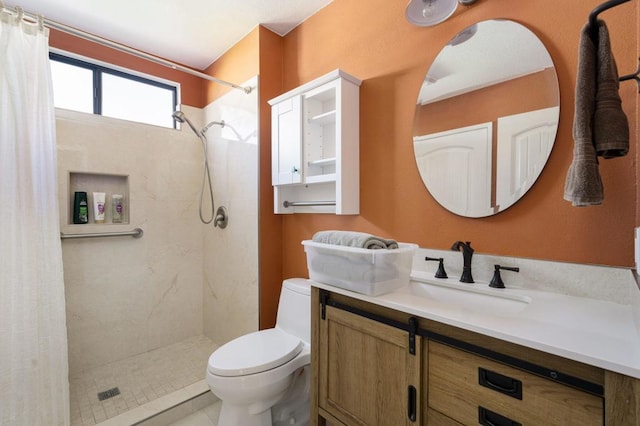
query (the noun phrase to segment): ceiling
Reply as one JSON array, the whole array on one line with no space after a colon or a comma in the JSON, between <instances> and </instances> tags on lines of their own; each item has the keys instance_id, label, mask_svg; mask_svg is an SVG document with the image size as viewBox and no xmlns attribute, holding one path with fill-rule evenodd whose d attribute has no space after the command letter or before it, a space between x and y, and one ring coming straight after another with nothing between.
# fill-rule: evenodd
<instances>
[{"instance_id":1,"label":"ceiling","mask_svg":"<svg viewBox=\"0 0 640 426\"><path fill-rule=\"evenodd\" d=\"M497 19L479 22L463 30L444 47L435 59L427 74L419 96L418 101L422 105L455 96L554 67L551 57L545 47L535 34L525 27L513 21Z\"/></svg>"},{"instance_id":2,"label":"ceiling","mask_svg":"<svg viewBox=\"0 0 640 426\"><path fill-rule=\"evenodd\" d=\"M13 9L18 5L31 14L42 14L45 18L191 67L202 70L212 63L260 24L280 35L286 34L320 9L329 4L332 0L114 0L105 1L88 0L4 0L5 6Z\"/></svg>"}]
</instances>

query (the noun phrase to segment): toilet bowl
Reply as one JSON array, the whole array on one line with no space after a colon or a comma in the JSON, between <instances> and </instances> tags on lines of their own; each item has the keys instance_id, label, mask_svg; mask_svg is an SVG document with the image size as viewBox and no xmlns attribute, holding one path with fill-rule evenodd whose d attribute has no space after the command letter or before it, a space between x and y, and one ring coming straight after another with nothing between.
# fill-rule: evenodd
<instances>
[{"instance_id":1,"label":"toilet bowl","mask_svg":"<svg viewBox=\"0 0 640 426\"><path fill-rule=\"evenodd\" d=\"M237 338L225 344L212 353L208 362L206 377L210 389L222 402L218 426L234 426L309 425L310 336L310 286L308 280L299 278L284 280L281 291L275 328L258 331Z\"/></svg>"}]
</instances>

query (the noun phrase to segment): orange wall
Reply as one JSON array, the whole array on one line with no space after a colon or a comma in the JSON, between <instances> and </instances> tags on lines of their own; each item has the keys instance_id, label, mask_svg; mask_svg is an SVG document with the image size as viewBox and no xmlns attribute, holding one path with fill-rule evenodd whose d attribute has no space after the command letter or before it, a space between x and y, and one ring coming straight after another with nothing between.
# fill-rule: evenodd
<instances>
[{"instance_id":1,"label":"orange wall","mask_svg":"<svg viewBox=\"0 0 640 426\"><path fill-rule=\"evenodd\" d=\"M260 158L259 183L259 216L260 314L260 329L267 328L275 325L278 300L282 281L283 261L282 242L283 238L281 217L273 214L274 203L271 182L271 109L267 101L283 93L282 82L283 65L282 60L283 39L265 28L261 27L260 38L260 66L259 121L260 134L259 153Z\"/></svg>"},{"instance_id":2,"label":"orange wall","mask_svg":"<svg viewBox=\"0 0 640 426\"><path fill-rule=\"evenodd\" d=\"M257 27L226 52L212 64L203 71L204 73L229 82L239 85L255 76L259 74L259 39L260 29ZM228 86L207 81L205 84L205 106L213 101L231 90L235 90Z\"/></svg>"},{"instance_id":3,"label":"orange wall","mask_svg":"<svg viewBox=\"0 0 640 426\"><path fill-rule=\"evenodd\" d=\"M599 162L605 189L605 202L602 206L575 208L562 199L566 173L572 159L572 123L579 33L590 12L601 0L540 0L525 2L506 0L480 0L472 7L460 7L451 19L435 27L421 28L408 24L404 17L405 0L369 0L365 8L359 0L336 0L284 37L284 92L339 67L362 79L360 111L360 190L361 212L360 216L304 215L282 215L283 277L307 276L305 256L300 241L323 229L349 229L375 233L432 248L448 249L454 240L473 241L476 252L572 262L627 266L633 265L633 229L636 222L636 157L638 102L637 86L632 82L623 83L620 90L624 109L630 120L632 140L630 154L624 158ZM462 218L446 211L430 196L420 179L413 155L412 132L416 97L426 71L441 47L459 31L473 23L490 18L508 18L525 25L539 37L549 50L557 70L561 96L561 109L558 136L548 164L534 186L516 205L492 217L477 219ZM637 69L638 47L638 2L630 2L602 14L609 27L615 56L621 75ZM477 271L478 279L489 279L491 271Z\"/></svg>"},{"instance_id":4,"label":"orange wall","mask_svg":"<svg viewBox=\"0 0 640 426\"><path fill-rule=\"evenodd\" d=\"M486 122L493 122L495 131L497 127L497 118L555 106L559 103L558 96L551 90L530 90L542 84L546 87L555 87L553 69L549 69L477 90L424 105L416 109L413 131L415 135L422 135L454 129Z\"/></svg>"}]
</instances>

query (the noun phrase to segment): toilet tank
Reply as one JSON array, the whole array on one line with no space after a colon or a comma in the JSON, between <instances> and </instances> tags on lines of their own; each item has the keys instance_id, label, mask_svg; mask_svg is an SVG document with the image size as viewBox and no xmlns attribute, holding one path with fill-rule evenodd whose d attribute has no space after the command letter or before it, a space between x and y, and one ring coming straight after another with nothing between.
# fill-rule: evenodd
<instances>
[{"instance_id":1,"label":"toilet tank","mask_svg":"<svg viewBox=\"0 0 640 426\"><path fill-rule=\"evenodd\" d=\"M291 278L283 281L279 302L276 324L276 328L279 328L288 333L298 337L306 343L310 343L310 305L311 301L310 296L311 289L309 280L301 278Z\"/></svg>"}]
</instances>

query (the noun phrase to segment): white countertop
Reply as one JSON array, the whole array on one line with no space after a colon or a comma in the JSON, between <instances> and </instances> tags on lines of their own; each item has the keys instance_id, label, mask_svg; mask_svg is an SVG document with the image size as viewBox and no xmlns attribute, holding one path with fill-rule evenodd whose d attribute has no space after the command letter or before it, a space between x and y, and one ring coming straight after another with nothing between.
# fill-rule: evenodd
<instances>
[{"instance_id":1,"label":"white countertop","mask_svg":"<svg viewBox=\"0 0 640 426\"><path fill-rule=\"evenodd\" d=\"M606 301L536 290L518 289L491 289L486 283L464 284L450 278L442 281L446 287L456 287L463 290L462 298L468 296L464 290L472 288L486 295L504 295L530 303L513 303L518 312L500 309L496 300L491 297L480 297L481 303L456 302L455 297L443 300L415 295L425 287L433 285L419 281L427 281L433 284L436 280L425 274L415 273L409 285L380 296L371 296L312 281L313 286L392 309L528 347L640 379L640 334L634 316L634 305ZM510 301L504 303L510 307Z\"/></svg>"}]
</instances>

